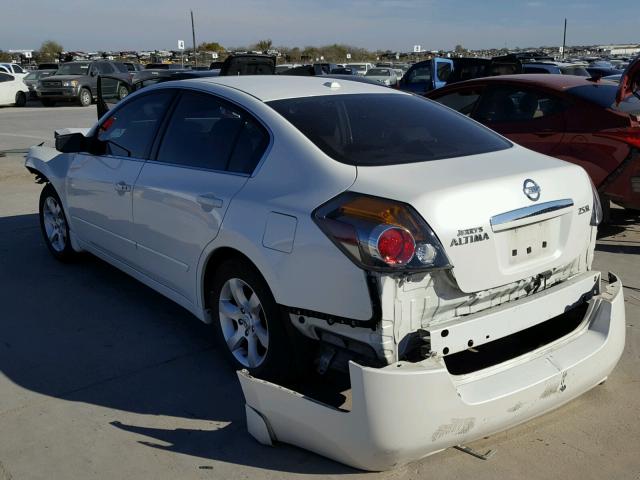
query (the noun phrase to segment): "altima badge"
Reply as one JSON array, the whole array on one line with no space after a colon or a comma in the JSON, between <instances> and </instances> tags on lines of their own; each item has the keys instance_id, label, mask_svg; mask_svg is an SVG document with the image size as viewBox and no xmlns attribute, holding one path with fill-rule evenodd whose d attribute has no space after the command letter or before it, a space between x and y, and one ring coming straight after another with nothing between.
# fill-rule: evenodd
<instances>
[{"instance_id":1,"label":"altima badge","mask_svg":"<svg viewBox=\"0 0 640 480\"><path fill-rule=\"evenodd\" d=\"M526 179L523 184L523 191L526 196L532 201L536 201L540 198L541 188L536 182L531 179Z\"/></svg>"}]
</instances>

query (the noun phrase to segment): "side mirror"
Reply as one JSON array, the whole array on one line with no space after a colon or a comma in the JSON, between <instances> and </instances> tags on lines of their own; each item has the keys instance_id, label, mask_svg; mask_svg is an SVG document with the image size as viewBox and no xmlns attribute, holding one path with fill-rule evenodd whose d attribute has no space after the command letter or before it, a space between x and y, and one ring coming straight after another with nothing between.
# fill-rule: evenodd
<instances>
[{"instance_id":1,"label":"side mirror","mask_svg":"<svg viewBox=\"0 0 640 480\"><path fill-rule=\"evenodd\" d=\"M92 77L95 77L97 74L98 73L94 70L91 70L89 75Z\"/></svg>"},{"instance_id":2,"label":"side mirror","mask_svg":"<svg viewBox=\"0 0 640 480\"><path fill-rule=\"evenodd\" d=\"M70 133L72 134L58 135L55 140L55 146L58 151L62 153L77 153L89 150L90 140L81 133Z\"/></svg>"}]
</instances>

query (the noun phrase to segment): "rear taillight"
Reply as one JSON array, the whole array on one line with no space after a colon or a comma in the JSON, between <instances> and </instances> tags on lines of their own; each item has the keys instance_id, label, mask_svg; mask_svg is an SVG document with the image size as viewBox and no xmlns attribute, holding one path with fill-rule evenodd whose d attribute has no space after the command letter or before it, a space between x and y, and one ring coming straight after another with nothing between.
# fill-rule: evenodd
<instances>
[{"instance_id":1,"label":"rear taillight","mask_svg":"<svg viewBox=\"0 0 640 480\"><path fill-rule=\"evenodd\" d=\"M353 261L359 266L368 270L386 272L408 272L452 268L440 242L430 227L411 206L400 202L352 192L345 192L315 210L312 218L325 234Z\"/></svg>"},{"instance_id":2,"label":"rear taillight","mask_svg":"<svg viewBox=\"0 0 640 480\"><path fill-rule=\"evenodd\" d=\"M640 148L640 129L636 128L628 128L630 129L618 130L619 131L600 132L596 135L603 137L608 138L623 142L631 146L636 148Z\"/></svg>"}]
</instances>

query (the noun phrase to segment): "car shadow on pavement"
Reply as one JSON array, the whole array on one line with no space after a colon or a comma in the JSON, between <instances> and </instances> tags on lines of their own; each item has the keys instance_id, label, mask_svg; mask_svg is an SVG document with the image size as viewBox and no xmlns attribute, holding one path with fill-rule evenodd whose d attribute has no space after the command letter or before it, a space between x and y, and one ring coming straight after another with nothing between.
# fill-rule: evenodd
<instances>
[{"instance_id":1,"label":"car shadow on pavement","mask_svg":"<svg viewBox=\"0 0 640 480\"><path fill-rule=\"evenodd\" d=\"M39 394L141 415L139 421L131 422L131 415L126 415L127 421L138 425L111 422L113 426L125 432L147 436L155 440L139 442L150 447L200 458L287 472L324 474L353 473L351 469L296 448L283 445L273 449L259 445L246 431L243 394L236 376L214 345L211 327L202 323L181 307L116 269L90 255L83 255L79 261L71 264L62 264L53 259L41 238L37 214L0 218L0 358L0 373L22 388ZM155 416L172 417L202 421L202 428L184 429L161 429L149 426ZM23 394L4 395L0 396L0 412L21 407L26 400ZM117 411L103 421L108 422L119 416ZM224 425L220 428L208 429L218 424Z\"/></svg>"},{"instance_id":2,"label":"car shadow on pavement","mask_svg":"<svg viewBox=\"0 0 640 480\"><path fill-rule=\"evenodd\" d=\"M621 233L631 227L640 223L640 214L632 211L619 208L612 208L609 222L605 224L601 224L598 229L598 238L603 240Z\"/></svg>"}]
</instances>

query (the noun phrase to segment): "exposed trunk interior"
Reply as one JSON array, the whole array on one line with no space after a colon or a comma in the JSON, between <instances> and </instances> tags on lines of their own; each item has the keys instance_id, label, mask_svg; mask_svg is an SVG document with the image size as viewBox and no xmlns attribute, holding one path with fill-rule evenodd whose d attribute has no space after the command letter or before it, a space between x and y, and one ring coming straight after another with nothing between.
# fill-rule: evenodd
<instances>
[{"instance_id":1,"label":"exposed trunk interior","mask_svg":"<svg viewBox=\"0 0 640 480\"><path fill-rule=\"evenodd\" d=\"M454 375L460 375L472 373L507 361L535 350L564 336L576 329L583 320L589 304L584 302L558 316L532 327L483 345L444 357L445 364L449 372Z\"/></svg>"}]
</instances>

